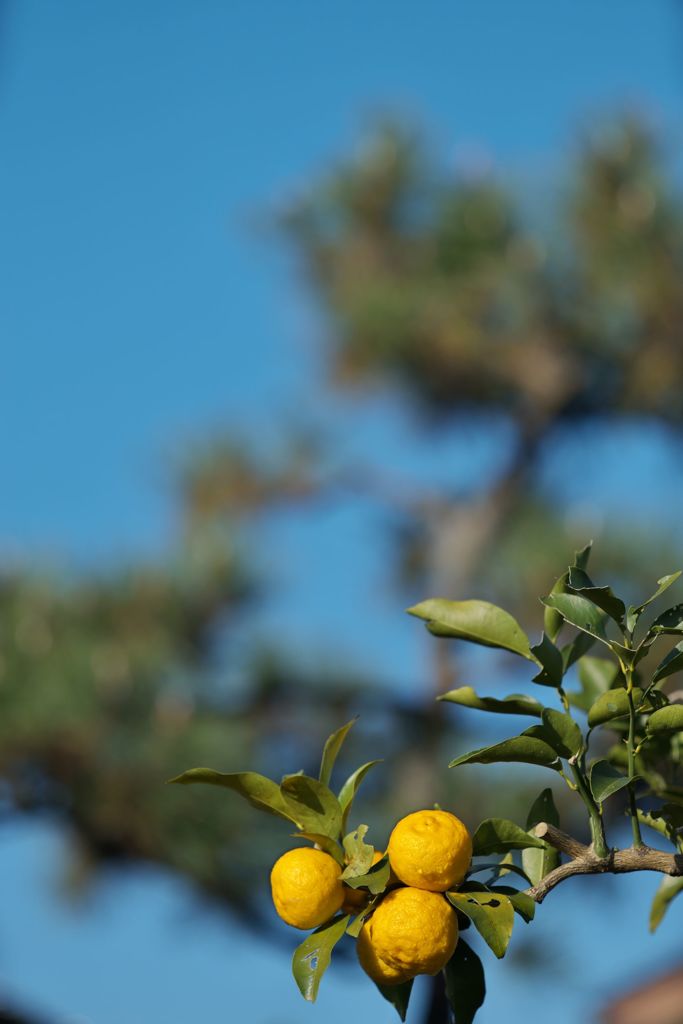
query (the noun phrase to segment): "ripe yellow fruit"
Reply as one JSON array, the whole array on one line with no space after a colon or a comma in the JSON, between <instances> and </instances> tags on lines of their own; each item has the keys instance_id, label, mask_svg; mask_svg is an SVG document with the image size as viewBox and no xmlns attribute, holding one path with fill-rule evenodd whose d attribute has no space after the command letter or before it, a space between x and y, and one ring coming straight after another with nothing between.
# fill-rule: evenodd
<instances>
[{"instance_id":1,"label":"ripe yellow fruit","mask_svg":"<svg viewBox=\"0 0 683 1024\"><path fill-rule=\"evenodd\" d=\"M386 984L398 984L418 974L437 974L451 958L457 944L459 932L455 910L441 894L411 887L401 887L388 893L365 924L360 934L357 947L360 963L373 980Z\"/></svg>"},{"instance_id":2,"label":"ripe yellow fruit","mask_svg":"<svg viewBox=\"0 0 683 1024\"><path fill-rule=\"evenodd\" d=\"M342 907L342 912L350 914L356 914L366 906L370 895L366 889L354 889L343 882L344 894L344 901ZM384 856L382 852L375 850L373 856L372 865L376 864Z\"/></svg>"},{"instance_id":3,"label":"ripe yellow fruit","mask_svg":"<svg viewBox=\"0 0 683 1024\"><path fill-rule=\"evenodd\" d=\"M396 875L405 885L434 892L443 892L461 884L472 858L472 842L467 828L454 814L439 810L422 810L406 816L397 823L389 839L388 850L391 866Z\"/></svg>"},{"instance_id":4,"label":"ripe yellow fruit","mask_svg":"<svg viewBox=\"0 0 683 1024\"><path fill-rule=\"evenodd\" d=\"M273 901L278 915L287 923L299 929L314 929L328 920L341 908L344 898L344 887L341 881L341 868L334 858L320 850L306 847L290 850L278 859L271 872L271 888Z\"/></svg>"}]
</instances>

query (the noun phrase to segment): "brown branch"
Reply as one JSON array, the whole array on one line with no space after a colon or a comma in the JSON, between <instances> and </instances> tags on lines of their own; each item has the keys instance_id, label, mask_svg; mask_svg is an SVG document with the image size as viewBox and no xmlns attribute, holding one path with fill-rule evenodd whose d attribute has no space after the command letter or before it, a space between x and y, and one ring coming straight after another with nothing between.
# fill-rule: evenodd
<instances>
[{"instance_id":1,"label":"brown branch","mask_svg":"<svg viewBox=\"0 0 683 1024\"><path fill-rule=\"evenodd\" d=\"M598 857L592 847L586 846L548 823L541 823L535 828L535 833L561 852L566 853L571 859L549 873L536 885L525 891L539 905L550 891L566 879L575 875L610 873L615 874L639 871L653 871L673 876L683 876L683 855L666 853L646 846L613 851L606 857Z\"/></svg>"}]
</instances>

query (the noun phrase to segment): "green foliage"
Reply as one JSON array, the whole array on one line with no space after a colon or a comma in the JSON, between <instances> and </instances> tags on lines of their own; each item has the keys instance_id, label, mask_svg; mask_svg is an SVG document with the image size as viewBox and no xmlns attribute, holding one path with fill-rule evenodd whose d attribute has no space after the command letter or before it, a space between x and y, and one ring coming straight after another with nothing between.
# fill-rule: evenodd
<instances>
[{"instance_id":1,"label":"green foliage","mask_svg":"<svg viewBox=\"0 0 683 1024\"><path fill-rule=\"evenodd\" d=\"M541 841L541 847L528 847L522 850L522 865L532 885L537 885L541 880L558 866L560 862L560 856L557 850L545 841ZM533 828L543 821L559 828L559 816L551 790L547 787L539 794L529 811L526 822L526 828L533 836Z\"/></svg>"},{"instance_id":2,"label":"green foliage","mask_svg":"<svg viewBox=\"0 0 683 1024\"><path fill-rule=\"evenodd\" d=\"M454 953L444 970L447 998L453 1014L455 1024L472 1024L476 1014L485 999L485 980L483 967L478 956L461 937Z\"/></svg>"},{"instance_id":3,"label":"green foliage","mask_svg":"<svg viewBox=\"0 0 683 1024\"><path fill-rule=\"evenodd\" d=\"M503 819L487 819L480 824L473 836L473 856L482 856L493 853L504 853L510 850L531 847L542 849L546 846L543 841L531 835L511 821Z\"/></svg>"},{"instance_id":4,"label":"green foliage","mask_svg":"<svg viewBox=\"0 0 683 1024\"><path fill-rule=\"evenodd\" d=\"M514 910L509 898L498 889L495 893L484 887L480 887L473 883L466 883L457 891L447 892L448 901L459 911L467 916L497 958L501 958L505 955L512 933L514 921Z\"/></svg>"},{"instance_id":5,"label":"green foliage","mask_svg":"<svg viewBox=\"0 0 683 1024\"><path fill-rule=\"evenodd\" d=\"M300 991L306 1000L312 1002L316 999L321 979L331 961L332 950L344 935L350 918L346 915L337 917L317 929L303 941L294 953L292 963L292 972Z\"/></svg>"},{"instance_id":6,"label":"green foliage","mask_svg":"<svg viewBox=\"0 0 683 1024\"><path fill-rule=\"evenodd\" d=\"M489 602L476 600L454 601L438 598L425 601L408 609L408 613L426 621L428 630L436 636L458 638L485 646L504 649L533 661L527 636L513 617L506 612Z\"/></svg>"},{"instance_id":7,"label":"green foliage","mask_svg":"<svg viewBox=\"0 0 683 1024\"><path fill-rule=\"evenodd\" d=\"M474 709L503 714L527 715L540 718L542 713L542 705L533 698L522 694L516 694L500 699L489 697L482 697L475 693L474 689L466 686L449 691L437 697L438 700L457 704Z\"/></svg>"}]
</instances>

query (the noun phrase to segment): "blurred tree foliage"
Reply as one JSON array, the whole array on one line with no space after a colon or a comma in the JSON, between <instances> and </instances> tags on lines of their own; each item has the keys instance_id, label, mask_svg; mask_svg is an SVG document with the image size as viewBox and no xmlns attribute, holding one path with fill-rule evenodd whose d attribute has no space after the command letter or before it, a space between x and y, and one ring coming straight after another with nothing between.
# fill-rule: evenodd
<instances>
[{"instance_id":1,"label":"blurred tree foliage","mask_svg":"<svg viewBox=\"0 0 683 1024\"><path fill-rule=\"evenodd\" d=\"M328 321L332 386L395 385L435 428L445 417L507 423L512 443L498 477L471 494L380 491L399 530L399 560L414 593L503 598L528 619L524 597L548 588L547 570L574 542L560 509L551 507L539 487L540 468L560 433L596 419L651 418L678 432L683 414L681 311L683 304L683 201L666 176L656 143L639 123L625 121L586 145L569 179L570 196L551 227L536 225L535 196L523 203L492 177L436 173L417 139L397 128L380 131L357 159L330 172L283 219ZM366 758L358 745L377 732L389 757L403 750L404 803L398 809L380 786L369 790L388 816L406 809L406 792L419 794L419 775L446 764L433 730L447 715L431 711L433 691L450 687L454 667L441 656L431 682L411 706L338 668L313 679L277 647L246 656L241 631L269 585L252 568L261 519L286 503L311 502L331 488L378 488L379 467L329 473L315 444L295 442L278 461L264 461L235 439L197 453L182 476L178 499L181 512L177 543L164 560L114 573L64 580L20 570L5 571L0 583L0 794L8 808L57 811L72 829L82 878L97 862L144 858L179 871L212 897L263 923L245 880L272 858L271 827L228 797L163 788L162 781L191 765L206 763L230 771L257 764L269 776L302 768L314 774L322 738L358 710L366 729L347 748L351 768ZM675 564L644 528L638 544L630 522L627 535L601 537L601 556L629 582Z\"/></svg>"}]
</instances>

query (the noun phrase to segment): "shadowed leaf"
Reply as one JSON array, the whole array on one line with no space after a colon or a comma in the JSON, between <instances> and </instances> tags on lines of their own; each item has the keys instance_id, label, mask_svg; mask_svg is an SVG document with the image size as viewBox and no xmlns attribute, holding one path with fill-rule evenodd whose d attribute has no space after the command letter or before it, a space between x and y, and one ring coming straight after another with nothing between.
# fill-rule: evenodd
<instances>
[{"instance_id":1,"label":"shadowed leaf","mask_svg":"<svg viewBox=\"0 0 683 1024\"><path fill-rule=\"evenodd\" d=\"M444 970L447 997L453 1016L454 1024L472 1024L478 1010L484 1002L486 992L484 971L479 957L461 937L453 955Z\"/></svg>"}]
</instances>

